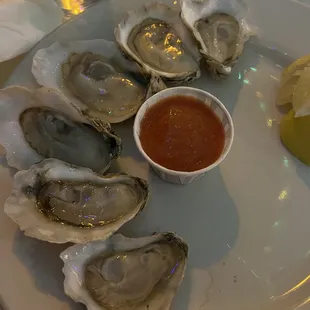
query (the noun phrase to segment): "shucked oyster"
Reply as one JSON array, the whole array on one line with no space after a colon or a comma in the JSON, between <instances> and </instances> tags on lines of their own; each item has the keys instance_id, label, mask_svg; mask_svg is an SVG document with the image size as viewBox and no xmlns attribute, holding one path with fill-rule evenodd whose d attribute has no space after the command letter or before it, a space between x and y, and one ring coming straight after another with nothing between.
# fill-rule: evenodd
<instances>
[{"instance_id":1,"label":"shucked oyster","mask_svg":"<svg viewBox=\"0 0 310 310\"><path fill-rule=\"evenodd\" d=\"M143 102L149 97L155 93L165 88L164 83L158 78L147 79L141 75L141 71L138 65L125 59L117 48L115 43L100 39L101 40L78 41L62 44L57 42L46 49L38 50L33 60L32 70L33 74L40 85L47 87L56 89L63 93L82 114L108 121L111 123L117 123L126 120L135 114Z\"/></svg>"},{"instance_id":2,"label":"shucked oyster","mask_svg":"<svg viewBox=\"0 0 310 310\"><path fill-rule=\"evenodd\" d=\"M23 87L15 86L0 90L0 143L5 147L8 164L20 170L27 169L33 164L50 157L59 159L78 166L88 167L97 172L103 173L109 168L111 161L119 155L121 151L121 140L113 131L108 123L95 119L82 117L57 91L43 88L33 91Z\"/></svg>"},{"instance_id":3,"label":"shucked oyster","mask_svg":"<svg viewBox=\"0 0 310 310\"><path fill-rule=\"evenodd\" d=\"M110 309L125 310L169 310L175 294L183 279L186 267L188 247L184 241L173 233L161 233L149 237L137 238L128 238L118 234L105 241L96 241L83 245L74 245L63 252L60 256L64 263L63 271L65 275L64 287L66 294L74 300L85 304L89 310L106 310Z\"/></svg>"},{"instance_id":4,"label":"shucked oyster","mask_svg":"<svg viewBox=\"0 0 310 310\"><path fill-rule=\"evenodd\" d=\"M163 78L168 81L176 83L189 82L193 79L200 76L199 62L200 58L199 54L189 32L183 24L178 12L163 3L155 2L144 6L140 9L136 11L130 11L125 19L119 24L115 30L116 40L126 55L141 65L143 71L150 75L155 74Z\"/></svg>"},{"instance_id":5,"label":"shucked oyster","mask_svg":"<svg viewBox=\"0 0 310 310\"><path fill-rule=\"evenodd\" d=\"M192 32L197 41L200 46L200 51L205 60L207 69L218 76L225 76L229 75L233 66L243 50L245 42L249 39L251 32L245 20L240 15L244 9L240 0L181 0L182 19Z\"/></svg>"},{"instance_id":6,"label":"shucked oyster","mask_svg":"<svg viewBox=\"0 0 310 310\"><path fill-rule=\"evenodd\" d=\"M27 171L20 171L14 176L13 191L5 203L4 209L5 213L24 230L26 235L54 243L64 243L68 242L81 243L99 239L103 240L109 237L123 225L137 215L144 207L148 198L148 188L146 182L141 179L124 174L116 175L101 176L86 168L76 167L55 159L47 159L34 165Z\"/></svg>"}]
</instances>

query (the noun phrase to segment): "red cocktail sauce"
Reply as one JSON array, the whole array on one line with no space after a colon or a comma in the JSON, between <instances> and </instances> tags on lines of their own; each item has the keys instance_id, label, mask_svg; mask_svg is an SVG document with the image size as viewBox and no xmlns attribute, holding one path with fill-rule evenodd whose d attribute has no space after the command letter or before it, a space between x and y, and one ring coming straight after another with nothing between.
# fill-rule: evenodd
<instances>
[{"instance_id":1,"label":"red cocktail sauce","mask_svg":"<svg viewBox=\"0 0 310 310\"><path fill-rule=\"evenodd\" d=\"M196 98L187 96L172 96L164 99L147 110L140 125L140 139L143 149L152 160L162 166L172 170L179 171L189 172L208 167L218 159L223 149L224 145L225 135L223 126L220 120L213 110Z\"/></svg>"}]
</instances>

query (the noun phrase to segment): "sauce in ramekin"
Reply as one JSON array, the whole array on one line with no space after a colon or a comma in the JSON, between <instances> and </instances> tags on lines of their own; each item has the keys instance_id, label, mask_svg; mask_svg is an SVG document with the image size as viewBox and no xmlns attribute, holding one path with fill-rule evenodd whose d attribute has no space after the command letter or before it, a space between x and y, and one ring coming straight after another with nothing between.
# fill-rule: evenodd
<instances>
[{"instance_id":1,"label":"sauce in ramekin","mask_svg":"<svg viewBox=\"0 0 310 310\"><path fill-rule=\"evenodd\" d=\"M220 119L211 108L198 99L188 96L172 96L164 99L154 105L147 110L140 125L140 140L143 149L146 153L153 161L166 168L177 171L189 172L199 170L207 167L214 163L220 156L224 148L225 134L223 126Z\"/></svg>"}]
</instances>

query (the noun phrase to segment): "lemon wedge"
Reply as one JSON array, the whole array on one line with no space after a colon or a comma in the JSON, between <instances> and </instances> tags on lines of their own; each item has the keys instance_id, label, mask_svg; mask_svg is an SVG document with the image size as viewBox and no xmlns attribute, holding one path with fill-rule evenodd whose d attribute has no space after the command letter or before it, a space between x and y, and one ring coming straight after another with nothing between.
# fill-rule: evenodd
<instances>
[{"instance_id":1,"label":"lemon wedge","mask_svg":"<svg viewBox=\"0 0 310 310\"><path fill-rule=\"evenodd\" d=\"M305 116L301 117L295 117L295 112L293 109L286 115L285 115L281 122L280 127L280 133L281 139L285 147L296 157L301 161L310 166L310 139L309 135L310 129L310 115Z\"/></svg>"},{"instance_id":2,"label":"lemon wedge","mask_svg":"<svg viewBox=\"0 0 310 310\"><path fill-rule=\"evenodd\" d=\"M300 117L308 115L310 115L310 67L306 67L301 74L300 77L293 94L293 98L292 102L293 108L295 112L295 117Z\"/></svg>"},{"instance_id":3,"label":"lemon wedge","mask_svg":"<svg viewBox=\"0 0 310 310\"><path fill-rule=\"evenodd\" d=\"M308 55L298 59L285 69L283 71L281 76L280 87L277 100L277 104L281 106L281 105L292 104L293 98L294 93L296 92L296 88L301 76L306 68L310 68L310 55Z\"/></svg>"}]
</instances>

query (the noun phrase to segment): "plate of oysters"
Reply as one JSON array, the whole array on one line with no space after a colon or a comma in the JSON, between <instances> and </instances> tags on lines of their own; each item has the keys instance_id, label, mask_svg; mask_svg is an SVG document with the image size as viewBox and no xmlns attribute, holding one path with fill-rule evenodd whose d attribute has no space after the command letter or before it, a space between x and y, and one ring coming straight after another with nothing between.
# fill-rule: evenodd
<instances>
[{"instance_id":1,"label":"plate of oysters","mask_svg":"<svg viewBox=\"0 0 310 310\"><path fill-rule=\"evenodd\" d=\"M141 1L103 0L61 26L46 37L28 53L0 92L1 197L4 208L0 218L1 265L0 294L6 309L59 310L178 310L227 309L239 310L310 309L310 245L309 241L310 195L310 43L306 40L310 23L310 4L304 0L243 1L239 0L191 0Z\"/></svg>"}]
</instances>

